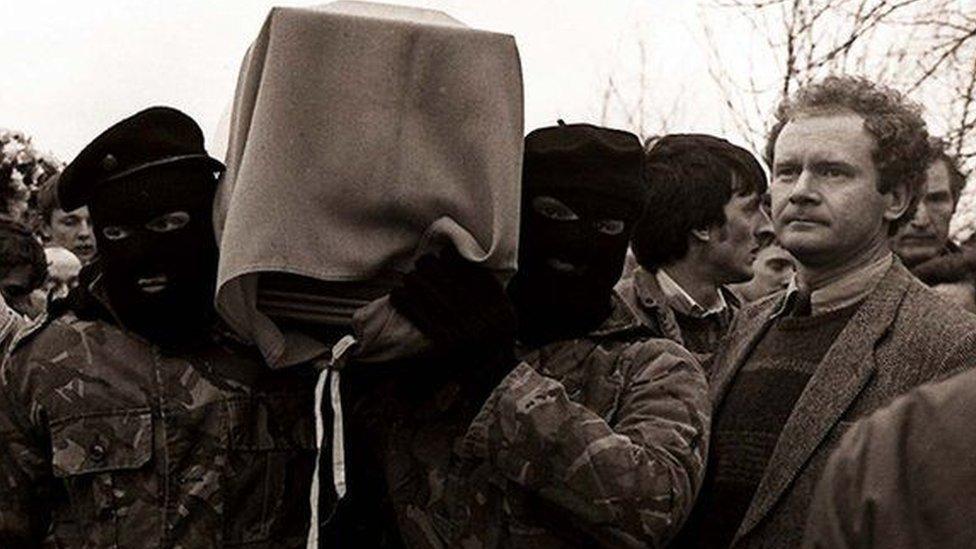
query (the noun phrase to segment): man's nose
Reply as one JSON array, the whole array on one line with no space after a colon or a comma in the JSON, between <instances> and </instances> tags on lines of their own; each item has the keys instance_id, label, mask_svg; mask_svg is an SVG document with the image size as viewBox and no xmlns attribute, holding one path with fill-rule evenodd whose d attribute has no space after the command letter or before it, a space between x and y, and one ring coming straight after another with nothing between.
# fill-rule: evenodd
<instances>
[{"instance_id":1,"label":"man's nose","mask_svg":"<svg viewBox=\"0 0 976 549\"><path fill-rule=\"evenodd\" d=\"M763 208L760 208L757 217L757 221L754 226L753 235L765 245L764 241L771 242L775 237L775 236L770 217Z\"/></svg>"},{"instance_id":2,"label":"man's nose","mask_svg":"<svg viewBox=\"0 0 976 549\"><path fill-rule=\"evenodd\" d=\"M789 202L796 205L809 204L819 204L820 200L820 196L815 185L815 177L811 174L809 170L804 169L800 174L790 189Z\"/></svg>"},{"instance_id":3,"label":"man's nose","mask_svg":"<svg viewBox=\"0 0 976 549\"><path fill-rule=\"evenodd\" d=\"M923 229L928 227L930 223L930 218L927 211L927 207L920 202L911 221L911 226L918 229Z\"/></svg>"},{"instance_id":4,"label":"man's nose","mask_svg":"<svg viewBox=\"0 0 976 549\"><path fill-rule=\"evenodd\" d=\"M93 235L92 227L90 221L82 220L79 225L78 236L82 238L91 238Z\"/></svg>"}]
</instances>

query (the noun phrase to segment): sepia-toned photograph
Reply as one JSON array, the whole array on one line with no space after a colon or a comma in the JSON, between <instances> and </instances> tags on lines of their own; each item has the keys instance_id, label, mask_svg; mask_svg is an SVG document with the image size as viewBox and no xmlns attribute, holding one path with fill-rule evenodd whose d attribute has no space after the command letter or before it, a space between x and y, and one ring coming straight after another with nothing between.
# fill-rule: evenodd
<instances>
[{"instance_id":1,"label":"sepia-toned photograph","mask_svg":"<svg viewBox=\"0 0 976 549\"><path fill-rule=\"evenodd\" d=\"M976 0L89 0L6 0L0 16L7 61L0 90L0 549L392 548L429 549L640 548L971 549L976 543L976 183Z\"/></svg>"}]
</instances>

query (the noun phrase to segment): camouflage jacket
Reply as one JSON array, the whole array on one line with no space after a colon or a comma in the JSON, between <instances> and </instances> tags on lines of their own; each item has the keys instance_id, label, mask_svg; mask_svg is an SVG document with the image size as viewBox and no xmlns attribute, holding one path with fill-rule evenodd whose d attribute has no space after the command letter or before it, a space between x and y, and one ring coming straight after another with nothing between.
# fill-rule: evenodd
<instances>
[{"instance_id":1,"label":"camouflage jacket","mask_svg":"<svg viewBox=\"0 0 976 549\"><path fill-rule=\"evenodd\" d=\"M445 474L431 473L430 514L408 513L405 532L428 532L426 540L411 545L429 546L433 531L450 547L573 547L598 546L629 547L662 546L677 532L692 506L704 472L710 416L705 375L692 355L668 339L645 340L646 331L619 300L611 318L586 338L559 342L522 353L523 361L494 390L466 432L456 441L454 457Z\"/></svg>"},{"instance_id":2,"label":"camouflage jacket","mask_svg":"<svg viewBox=\"0 0 976 549\"><path fill-rule=\"evenodd\" d=\"M267 370L257 353L220 334L193 352L171 355L104 320L82 321L70 314L49 323L18 344L0 370L0 547L56 546L61 547L304 547L308 524L308 489L315 458L313 412L314 372L301 367L283 371Z\"/></svg>"}]
</instances>

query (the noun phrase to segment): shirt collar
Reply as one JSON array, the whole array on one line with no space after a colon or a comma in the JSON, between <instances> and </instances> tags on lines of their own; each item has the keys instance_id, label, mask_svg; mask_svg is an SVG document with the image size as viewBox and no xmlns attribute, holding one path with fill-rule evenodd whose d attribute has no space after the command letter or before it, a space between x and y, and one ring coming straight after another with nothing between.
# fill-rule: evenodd
<instances>
[{"instance_id":1,"label":"shirt collar","mask_svg":"<svg viewBox=\"0 0 976 549\"><path fill-rule=\"evenodd\" d=\"M663 268L658 268L655 275L656 280L666 301L671 308L683 314L698 318L703 318L710 315L722 313L729 307L721 291L717 291L718 300L714 306L709 309L705 309L672 278L666 272Z\"/></svg>"},{"instance_id":2,"label":"shirt collar","mask_svg":"<svg viewBox=\"0 0 976 549\"><path fill-rule=\"evenodd\" d=\"M811 315L821 314L845 308L863 300L871 293L891 266L893 262L893 254L889 252L876 260L830 281L810 293L810 307ZM787 288L783 299L779 308L774 312L773 318L789 311L795 302L794 295L801 290L796 275L794 275Z\"/></svg>"}]
</instances>

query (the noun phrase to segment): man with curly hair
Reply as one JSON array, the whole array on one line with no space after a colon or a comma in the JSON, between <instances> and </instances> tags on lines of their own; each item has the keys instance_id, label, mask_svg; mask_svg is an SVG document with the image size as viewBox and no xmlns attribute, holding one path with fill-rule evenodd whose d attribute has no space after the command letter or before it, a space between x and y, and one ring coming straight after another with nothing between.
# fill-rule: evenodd
<instances>
[{"instance_id":1,"label":"man with curly hair","mask_svg":"<svg viewBox=\"0 0 976 549\"><path fill-rule=\"evenodd\" d=\"M706 547L793 547L799 545L814 487L826 460L851 422L920 384L968 367L976 350L976 317L948 306L910 274L889 248L889 237L910 219L918 202L930 156L927 130L918 108L895 91L858 77L830 77L801 89L779 106L767 146L767 160L771 167L772 218L779 243L797 260L797 275L787 289L743 308L716 354L710 375L710 393L714 407L712 449L703 489L684 536L689 544Z\"/></svg>"}]
</instances>

